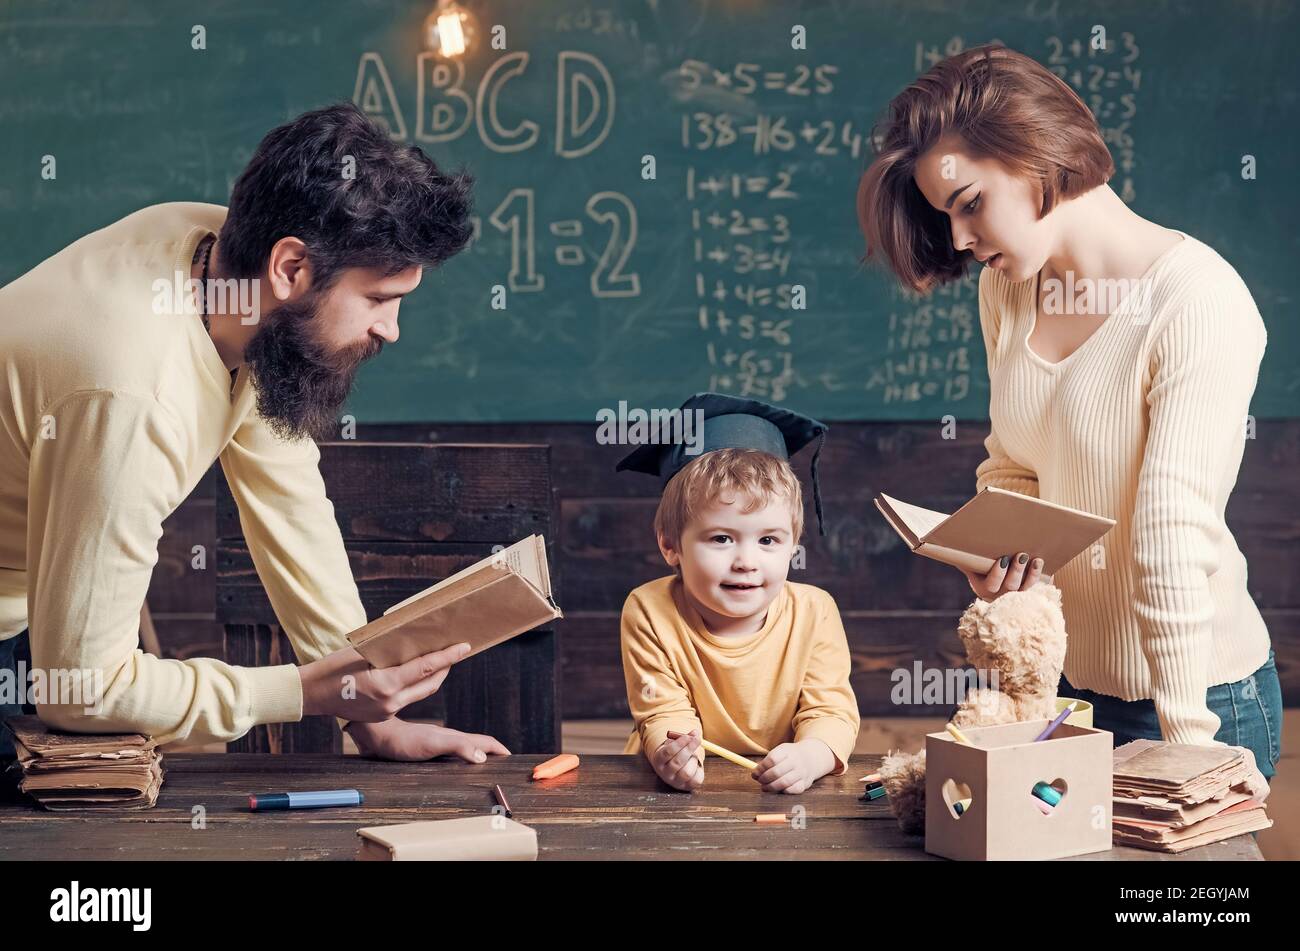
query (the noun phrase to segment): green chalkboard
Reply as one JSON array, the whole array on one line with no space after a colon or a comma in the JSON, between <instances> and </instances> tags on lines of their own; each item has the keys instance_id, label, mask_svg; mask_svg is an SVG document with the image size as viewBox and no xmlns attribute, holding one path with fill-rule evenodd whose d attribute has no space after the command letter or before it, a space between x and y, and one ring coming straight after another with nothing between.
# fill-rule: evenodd
<instances>
[{"instance_id":1,"label":"green chalkboard","mask_svg":"<svg viewBox=\"0 0 1300 951\"><path fill-rule=\"evenodd\" d=\"M1060 71L1097 113L1120 169L1112 185L1141 214L1194 235L1219 250L1243 275L1268 323L1270 344L1253 410L1259 416L1300 416L1300 332L1290 310L1297 298L1295 2L1273 2L892 2L530 0L464 3L478 25L477 42L457 62L422 54L421 25L433 3L410 0L298 4L229 0L186 2L0 2L0 282L9 281L77 237L146 204L170 200L225 201L231 183L267 129L307 109L350 98L445 165L467 164L476 175L477 238L470 249L427 280L402 307L400 342L363 371L349 410L366 421L591 420L602 406L672 406L689 393L709 387L781 401L825 418L896 419L986 416L988 387L978 326L975 275L927 300L907 300L878 271L862 269L853 199L872 124L891 97L941 56L998 39ZM1094 25L1106 27L1109 49L1089 52ZM57 180L40 178L41 159L57 156ZM1242 156L1255 155L1257 178L1242 180ZM795 26L806 28L807 50L791 49ZM504 27L505 50L490 48L492 26ZM194 25L204 26L206 50L191 48ZM805 289L805 309L791 307L795 286ZM492 307L496 286L505 288L503 310Z\"/></svg>"}]
</instances>

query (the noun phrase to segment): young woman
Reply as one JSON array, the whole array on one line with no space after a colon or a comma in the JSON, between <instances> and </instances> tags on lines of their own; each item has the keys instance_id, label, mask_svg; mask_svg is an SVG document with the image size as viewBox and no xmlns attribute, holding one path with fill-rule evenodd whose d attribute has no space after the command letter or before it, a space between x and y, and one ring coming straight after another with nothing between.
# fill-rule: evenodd
<instances>
[{"instance_id":1,"label":"young woman","mask_svg":"<svg viewBox=\"0 0 1300 951\"><path fill-rule=\"evenodd\" d=\"M1184 743L1242 747L1254 754L1253 791L1263 799L1280 753L1281 695L1267 628L1246 587L1247 565L1223 517L1243 453L1247 414L1267 338L1251 294L1232 266L1199 239L1137 216L1106 184L1116 169L1093 116L1070 86L1032 59L1002 46L974 48L938 64L891 101L877 155L861 181L857 206L869 256L879 254L901 283L920 292L962 276L972 258L986 265L979 278L979 309L991 383L988 457L976 470L978 488L993 485L1117 519L1103 540L1057 572L1070 638L1060 693L1093 702L1096 726L1114 732L1116 745L1141 737ZM1032 552L1010 553L985 576L967 576L975 593L986 600L1037 583L1043 563Z\"/></svg>"}]
</instances>

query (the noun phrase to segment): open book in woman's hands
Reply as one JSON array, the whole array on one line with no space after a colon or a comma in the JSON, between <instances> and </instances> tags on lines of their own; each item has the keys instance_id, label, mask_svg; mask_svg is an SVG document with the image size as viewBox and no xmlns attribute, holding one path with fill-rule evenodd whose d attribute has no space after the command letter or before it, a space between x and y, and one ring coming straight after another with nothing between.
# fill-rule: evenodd
<instances>
[{"instance_id":1,"label":"open book in woman's hands","mask_svg":"<svg viewBox=\"0 0 1300 951\"><path fill-rule=\"evenodd\" d=\"M976 574L985 575L1000 557L1024 552L1044 560L1042 573L1050 576L1108 531L1116 522L1112 519L989 486L951 515L896 500L882 493L875 498L876 506L913 552Z\"/></svg>"}]
</instances>

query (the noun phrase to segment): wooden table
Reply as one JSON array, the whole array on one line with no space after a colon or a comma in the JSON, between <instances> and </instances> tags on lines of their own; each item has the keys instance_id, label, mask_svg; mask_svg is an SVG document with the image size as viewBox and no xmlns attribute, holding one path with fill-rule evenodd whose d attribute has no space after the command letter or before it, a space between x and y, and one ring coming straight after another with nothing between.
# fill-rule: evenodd
<instances>
[{"instance_id":1,"label":"wooden table","mask_svg":"<svg viewBox=\"0 0 1300 951\"><path fill-rule=\"evenodd\" d=\"M72 815L46 812L28 801L0 801L0 859L130 860L135 859L353 859L357 849L357 827L488 813L493 805L492 786L498 782L505 791L516 819L537 829L542 859L933 859L922 849L922 838L902 835L884 800L861 802L859 777L877 768L880 756L854 756L845 776L825 778L800 797L763 793L744 770L710 759L704 790L690 795L662 785L641 756L583 755L581 769L549 781L531 782L531 768L547 756L517 755L478 765L449 760L420 763L389 763L352 756L239 754L176 754L165 757L166 779L156 809L118 815ZM247 807L249 793L356 788L366 796L362 807L253 813ZM1190 851L1183 856L1196 861L1262 859L1254 837L1246 835ZM797 806L806 810L806 828L755 825L755 813L792 812ZM1181 857L1127 848L1078 857L1105 860L1176 860ZM206 829L191 828L195 805L204 807Z\"/></svg>"}]
</instances>

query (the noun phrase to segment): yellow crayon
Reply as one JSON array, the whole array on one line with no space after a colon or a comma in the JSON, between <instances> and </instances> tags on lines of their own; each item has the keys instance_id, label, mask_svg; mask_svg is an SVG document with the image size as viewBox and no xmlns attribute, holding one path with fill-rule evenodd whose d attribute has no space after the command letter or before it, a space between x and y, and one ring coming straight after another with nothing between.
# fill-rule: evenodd
<instances>
[{"instance_id":1,"label":"yellow crayon","mask_svg":"<svg viewBox=\"0 0 1300 951\"><path fill-rule=\"evenodd\" d=\"M752 770L757 769L758 763L741 756L707 740L701 739L701 744L704 749L709 752L742 767Z\"/></svg>"},{"instance_id":2,"label":"yellow crayon","mask_svg":"<svg viewBox=\"0 0 1300 951\"><path fill-rule=\"evenodd\" d=\"M946 726L947 731L959 742L967 745L971 745L969 740L953 723L948 723Z\"/></svg>"},{"instance_id":3,"label":"yellow crayon","mask_svg":"<svg viewBox=\"0 0 1300 951\"><path fill-rule=\"evenodd\" d=\"M700 743L705 750L742 767L752 770L757 769L758 763L741 756L705 739L701 738ZM685 734L671 730L667 732L668 739L676 739Z\"/></svg>"}]
</instances>

